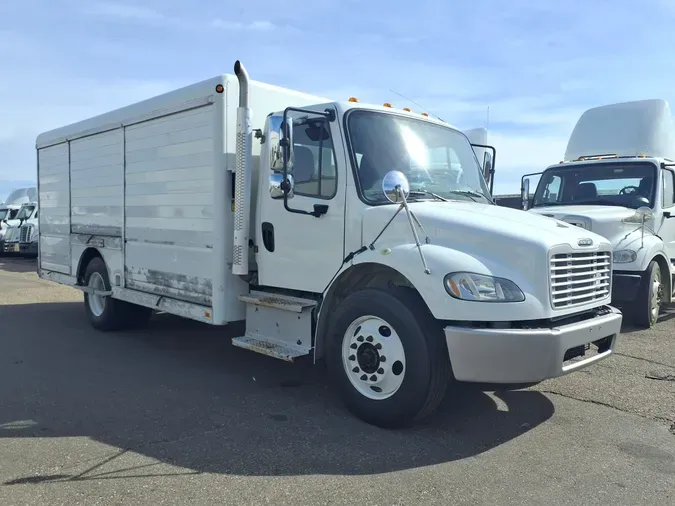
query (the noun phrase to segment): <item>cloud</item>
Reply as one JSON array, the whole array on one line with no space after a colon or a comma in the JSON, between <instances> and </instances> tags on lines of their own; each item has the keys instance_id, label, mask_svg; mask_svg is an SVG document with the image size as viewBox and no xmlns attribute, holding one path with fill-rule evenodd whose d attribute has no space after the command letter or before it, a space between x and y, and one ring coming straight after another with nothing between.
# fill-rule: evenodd
<instances>
[{"instance_id":1,"label":"cloud","mask_svg":"<svg viewBox=\"0 0 675 506\"><path fill-rule=\"evenodd\" d=\"M249 23L245 23L236 21L226 21L216 17L211 23L213 27L229 30L247 30L262 31L271 30L275 28L274 24L268 21L254 21Z\"/></svg>"},{"instance_id":2,"label":"cloud","mask_svg":"<svg viewBox=\"0 0 675 506\"><path fill-rule=\"evenodd\" d=\"M496 190L515 193L522 173L535 171L559 160L575 122L585 109L605 103L646 98L675 99L671 84L675 75L675 55L669 50L675 43L673 2L662 0L643 0L639 6L628 0L559 3L552 0L475 0L471 3L418 0L404 10L385 0L367 2L323 0L261 0L224 7L222 0L200 0L198 9L182 0L68 0L66 8L53 2L37 11L26 2L0 7L4 24L15 28L0 31L0 56L7 79L0 80L0 96L13 98L0 112L4 120L0 128L0 180L7 176L2 167L34 166L34 137L41 131L139 100L160 92L232 70L232 62L241 59L254 79L342 101L353 95L365 102L428 110L461 129L485 126L489 106L489 140L497 147Z\"/></svg>"},{"instance_id":3,"label":"cloud","mask_svg":"<svg viewBox=\"0 0 675 506\"><path fill-rule=\"evenodd\" d=\"M110 1L87 1L82 6L83 12L90 15L100 16L106 18L116 18L124 20L132 20L146 22L167 22L171 19L158 11L148 7Z\"/></svg>"}]
</instances>

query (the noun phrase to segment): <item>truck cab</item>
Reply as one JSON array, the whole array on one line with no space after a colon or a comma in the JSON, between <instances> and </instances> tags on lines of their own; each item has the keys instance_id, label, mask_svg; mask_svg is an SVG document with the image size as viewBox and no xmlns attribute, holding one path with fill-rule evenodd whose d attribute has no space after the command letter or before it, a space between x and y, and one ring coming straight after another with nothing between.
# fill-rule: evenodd
<instances>
[{"instance_id":1,"label":"truck cab","mask_svg":"<svg viewBox=\"0 0 675 506\"><path fill-rule=\"evenodd\" d=\"M0 204L0 254L4 253L4 245L6 236L19 211L21 207L20 205L6 204Z\"/></svg>"},{"instance_id":2,"label":"truck cab","mask_svg":"<svg viewBox=\"0 0 675 506\"><path fill-rule=\"evenodd\" d=\"M20 226L19 231L19 252L22 256L33 257L38 257L39 233L39 205L35 201L33 210L30 214L29 218L24 221Z\"/></svg>"},{"instance_id":3,"label":"truck cab","mask_svg":"<svg viewBox=\"0 0 675 506\"><path fill-rule=\"evenodd\" d=\"M8 221L8 228L4 238L3 252L15 254L22 253L22 244L24 244L24 250L27 254L30 246L34 243L35 254L37 254L37 233L33 234L37 225L38 209L38 202L29 202L21 205L19 210L14 219Z\"/></svg>"},{"instance_id":4,"label":"truck cab","mask_svg":"<svg viewBox=\"0 0 675 506\"><path fill-rule=\"evenodd\" d=\"M613 244L612 299L635 324L642 327L650 327L655 324L662 306L672 302L675 270L675 132L668 103L663 100L643 100L596 107L585 112L578 121L571 135L563 161L548 167L542 173L523 176L521 188L523 203L529 195L529 177L541 176L532 197L529 212L551 217L603 236Z\"/></svg>"}]
</instances>

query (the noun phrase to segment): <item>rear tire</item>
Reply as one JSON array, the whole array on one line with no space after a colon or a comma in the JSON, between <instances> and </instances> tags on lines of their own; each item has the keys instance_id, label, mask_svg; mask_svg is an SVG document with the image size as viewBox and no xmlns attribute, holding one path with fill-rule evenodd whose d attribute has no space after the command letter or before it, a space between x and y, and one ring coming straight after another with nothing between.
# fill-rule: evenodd
<instances>
[{"instance_id":1,"label":"rear tire","mask_svg":"<svg viewBox=\"0 0 675 506\"><path fill-rule=\"evenodd\" d=\"M663 292L664 288L662 278L661 268L656 261L651 261L646 271L643 283L640 289L636 303L633 310L633 322L638 326L644 328L651 328L657 323L659 314L663 303Z\"/></svg>"},{"instance_id":2,"label":"rear tire","mask_svg":"<svg viewBox=\"0 0 675 506\"><path fill-rule=\"evenodd\" d=\"M85 310L93 327L101 331L113 331L138 327L148 322L152 314L152 309L114 299L109 296L102 296L85 292L84 299ZM102 258L96 256L88 264L85 271L84 284L90 288L107 291L111 289L107 268Z\"/></svg>"},{"instance_id":3,"label":"rear tire","mask_svg":"<svg viewBox=\"0 0 675 506\"><path fill-rule=\"evenodd\" d=\"M417 293L408 288L396 287L388 290L366 289L352 293L335 309L326 345L326 362L330 375L348 411L370 424L385 428L405 427L421 421L433 414L441 402L452 377L447 348L442 331Z\"/></svg>"}]
</instances>

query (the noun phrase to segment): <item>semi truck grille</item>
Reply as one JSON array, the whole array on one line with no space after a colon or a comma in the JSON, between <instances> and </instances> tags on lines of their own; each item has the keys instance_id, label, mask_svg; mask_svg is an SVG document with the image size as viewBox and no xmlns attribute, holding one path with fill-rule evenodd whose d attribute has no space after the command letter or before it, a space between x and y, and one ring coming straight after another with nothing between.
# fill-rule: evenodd
<instances>
[{"instance_id":1,"label":"semi truck grille","mask_svg":"<svg viewBox=\"0 0 675 506\"><path fill-rule=\"evenodd\" d=\"M551 304L554 309L561 309L586 304L606 297L610 294L611 282L611 253L603 251L593 252L556 254L552 256L550 265L551 275Z\"/></svg>"},{"instance_id":2,"label":"semi truck grille","mask_svg":"<svg viewBox=\"0 0 675 506\"><path fill-rule=\"evenodd\" d=\"M33 227L29 225L25 225L21 227L20 236L19 242L24 243L29 243L31 240L32 233L32 229Z\"/></svg>"}]
</instances>

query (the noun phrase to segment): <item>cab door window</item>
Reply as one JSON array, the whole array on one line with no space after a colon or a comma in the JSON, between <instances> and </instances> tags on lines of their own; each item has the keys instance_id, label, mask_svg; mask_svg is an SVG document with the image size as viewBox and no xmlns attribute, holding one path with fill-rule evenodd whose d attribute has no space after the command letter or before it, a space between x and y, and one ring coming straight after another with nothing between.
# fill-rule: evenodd
<instances>
[{"instance_id":1,"label":"cab door window","mask_svg":"<svg viewBox=\"0 0 675 506\"><path fill-rule=\"evenodd\" d=\"M322 199L332 199L337 193L337 169L333 143L329 125L324 119L305 119L295 120L293 127L293 167L292 174L294 181L294 194Z\"/></svg>"}]
</instances>

